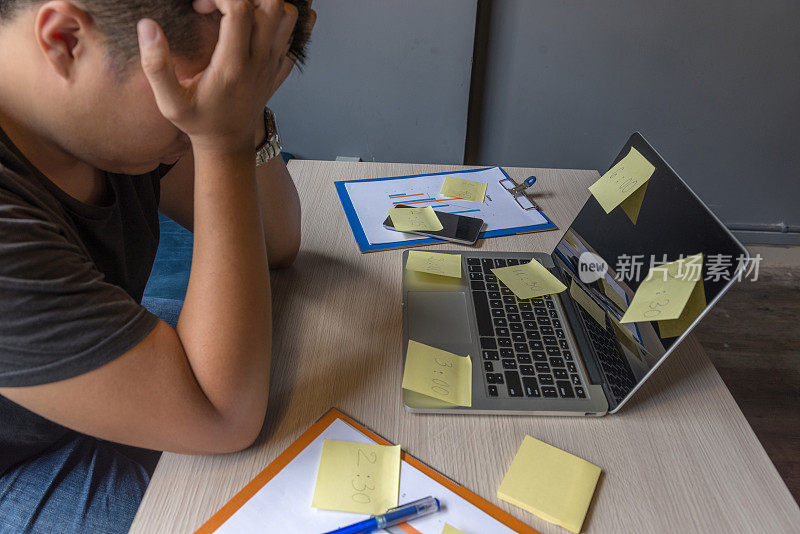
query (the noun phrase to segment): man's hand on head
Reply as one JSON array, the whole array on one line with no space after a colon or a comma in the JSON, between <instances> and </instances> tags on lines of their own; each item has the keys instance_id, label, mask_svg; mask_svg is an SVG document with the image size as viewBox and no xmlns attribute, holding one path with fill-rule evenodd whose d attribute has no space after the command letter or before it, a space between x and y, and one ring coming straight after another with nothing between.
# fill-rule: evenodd
<instances>
[{"instance_id":1,"label":"man's hand on head","mask_svg":"<svg viewBox=\"0 0 800 534\"><path fill-rule=\"evenodd\" d=\"M142 67L149 81L161 113L190 137L194 150L252 150L252 140L264 107L279 83L297 18L297 8L280 0L259 0L256 6L252 0L213 0L213 4L222 13L218 43L207 68L186 85L181 85L176 76L166 37L156 22L145 18L138 23L139 42ZM197 0L201 8L208 9L207 0ZM264 87L272 88L265 95Z\"/></svg>"}]
</instances>

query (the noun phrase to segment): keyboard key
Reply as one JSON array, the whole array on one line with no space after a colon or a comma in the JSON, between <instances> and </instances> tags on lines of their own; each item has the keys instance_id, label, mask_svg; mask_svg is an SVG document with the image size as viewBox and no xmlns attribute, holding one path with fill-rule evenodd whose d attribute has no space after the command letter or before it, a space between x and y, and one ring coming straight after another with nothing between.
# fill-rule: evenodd
<instances>
[{"instance_id":1,"label":"keyboard key","mask_svg":"<svg viewBox=\"0 0 800 534\"><path fill-rule=\"evenodd\" d=\"M485 293L481 292L474 292L472 293L479 333L480 336L490 336L494 335L493 327L489 316L490 310Z\"/></svg>"},{"instance_id":2,"label":"keyboard key","mask_svg":"<svg viewBox=\"0 0 800 534\"><path fill-rule=\"evenodd\" d=\"M521 319L519 315L513 313L509 313L507 316L510 323L514 322L518 323L521 323Z\"/></svg>"},{"instance_id":3,"label":"keyboard key","mask_svg":"<svg viewBox=\"0 0 800 534\"><path fill-rule=\"evenodd\" d=\"M510 324L510 329L511 327L512 332L516 332L519 333L523 332L523 327L521 323L515 322Z\"/></svg>"},{"instance_id":4,"label":"keyboard key","mask_svg":"<svg viewBox=\"0 0 800 534\"><path fill-rule=\"evenodd\" d=\"M545 385L552 385L554 384L554 380L552 375L546 374L539 374L538 377L540 384Z\"/></svg>"},{"instance_id":5,"label":"keyboard key","mask_svg":"<svg viewBox=\"0 0 800 534\"><path fill-rule=\"evenodd\" d=\"M497 340L497 344L501 347L510 348L512 345L511 340L508 338L502 337L504 338L498 338Z\"/></svg>"},{"instance_id":6,"label":"keyboard key","mask_svg":"<svg viewBox=\"0 0 800 534\"><path fill-rule=\"evenodd\" d=\"M516 360L510 359L504 359L503 361L502 359L503 368L507 370L513 369L517 369L517 364Z\"/></svg>"},{"instance_id":7,"label":"keyboard key","mask_svg":"<svg viewBox=\"0 0 800 534\"><path fill-rule=\"evenodd\" d=\"M528 311L528 312L532 311L532 305L528 302L521 301L518 305L520 310L521 311Z\"/></svg>"},{"instance_id":8,"label":"keyboard key","mask_svg":"<svg viewBox=\"0 0 800 534\"><path fill-rule=\"evenodd\" d=\"M549 314L551 319L558 319L559 316L557 311L555 310L550 310Z\"/></svg>"},{"instance_id":9,"label":"keyboard key","mask_svg":"<svg viewBox=\"0 0 800 534\"><path fill-rule=\"evenodd\" d=\"M498 391L497 386L493 385L489 385L488 387L488 391L489 395L493 397L497 397L498 395Z\"/></svg>"},{"instance_id":10,"label":"keyboard key","mask_svg":"<svg viewBox=\"0 0 800 534\"><path fill-rule=\"evenodd\" d=\"M544 397L558 397L558 394L556 388L551 386L544 386L540 389Z\"/></svg>"},{"instance_id":11,"label":"keyboard key","mask_svg":"<svg viewBox=\"0 0 800 534\"><path fill-rule=\"evenodd\" d=\"M503 295L513 295L513 292L505 286L503 286L505 285L501 286L500 290Z\"/></svg>"},{"instance_id":12,"label":"keyboard key","mask_svg":"<svg viewBox=\"0 0 800 534\"><path fill-rule=\"evenodd\" d=\"M503 358L513 358L514 356L514 351L511 349L506 348L502 348L501 350L500 348L500 356Z\"/></svg>"},{"instance_id":13,"label":"keyboard key","mask_svg":"<svg viewBox=\"0 0 800 534\"><path fill-rule=\"evenodd\" d=\"M471 281L470 283L472 291L483 291L485 288L484 282L480 281Z\"/></svg>"},{"instance_id":14,"label":"keyboard key","mask_svg":"<svg viewBox=\"0 0 800 534\"><path fill-rule=\"evenodd\" d=\"M558 347L558 342L555 336L545 335L542 338L543 342L547 345L554 346Z\"/></svg>"},{"instance_id":15,"label":"keyboard key","mask_svg":"<svg viewBox=\"0 0 800 534\"><path fill-rule=\"evenodd\" d=\"M520 363L525 363L529 364L533 362L529 354L518 354L517 357L517 361Z\"/></svg>"},{"instance_id":16,"label":"keyboard key","mask_svg":"<svg viewBox=\"0 0 800 534\"><path fill-rule=\"evenodd\" d=\"M485 280L488 282L496 283L497 281L497 277L493 274L486 274L485 276Z\"/></svg>"},{"instance_id":17,"label":"keyboard key","mask_svg":"<svg viewBox=\"0 0 800 534\"><path fill-rule=\"evenodd\" d=\"M564 369L554 369L553 373L556 379L559 380L568 380L569 376L566 370Z\"/></svg>"},{"instance_id":18,"label":"keyboard key","mask_svg":"<svg viewBox=\"0 0 800 534\"><path fill-rule=\"evenodd\" d=\"M553 367L558 367L563 368L565 365L564 360L561 358L555 357L551 357L549 360L550 365Z\"/></svg>"},{"instance_id":19,"label":"keyboard key","mask_svg":"<svg viewBox=\"0 0 800 534\"><path fill-rule=\"evenodd\" d=\"M550 372L550 368L548 364L546 363L541 362L537 362L535 365L536 372L539 373L548 373Z\"/></svg>"},{"instance_id":20,"label":"keyboard key","mask_svg":"<svg viewBox=\"0 0 800 534\"><path fill-rule=\"evenodd\" d=\"M538 328L538 326L535 321L524 321L523 324L526 330L532 330L536 331Z\"/></svg>"},{"instance_id":21,"label":"keyboard key","mask_svg":"<svg viewBox=\"0 0 800 534\"><path fill-rule=\"evenodd\" d=\"M574 398L574 394L570 382L566 381L558 381L556 386L561 397L568 398Z\"/></svg>"},{"instance_id":22,"label":"keyboard key","mask_svg":"<svg viewBox=\"0 0 800 534\"><path fill-rule=\"evenodd\" d=\"M559 356L561 353L558 347L546 346L545 350L549 357L550 356Z\"/></svg>"},{"instance_id":23,"label":"keyboard key","mask_svg":"<svg viewBox=\"0 0 800 534\"><path fill-rule=\"evenodd\" d=\"M577 397L581 398L585 398L585 393L583 387L575 387L574 390Z\"/></svg>"},{"instance_id":24,"label":"keyboard key","mask_svg":"<svg viewBox=\"0 0 800 534\"><path fill-rule=\"evenodd\" d=\"M510 314L516 314L520 313L516 305L506 305L505 308L506 312L509 316L509 320L511 320L512 315Z\"/></svg>"},{"instance_id":25,"label":"keyboard key","mask_svg":"<svg viewBox=\"0 0 800 534\"><path fill-rule=\"evenodd\" d=\"M507 321L504 317L501 317L497 318L493 318L493 322L495 327L506 327L507 325Z\"/></svg>"},{"instance_id":26,"label":"keyboard key","mask_svg":"<svg viewBox=\"0 0 800 534\"><path fill-rule=\"evenodd\" d=\"M562 351L562 355L566 361L573 361L573 358L570 351Z\"/></svg>"},{"instance_id":27,"label":"keyboard key","mask_svg":"<svg viewBox=\"0 0 800 534\"><path fill-rule=\"evenodd\" d=\"M501 327L495 329L495 335L498 336L509 336L510 334L509 329L507 328Z\"/></svg>"},{"instance_id":28,"label":"keyboard key","mask_svg":"<svg viewBox=\"0 0 800 534\"><path fill-rule=\"evenodd\" d=\"M484 370L488 372L493 372L494 370L493 363L490 361L484 361Z\"/></svg>"},{"instance_id":29,"label":"keyboard key","mask_svg":"<svg viewBox=\"0 0 800 534\"><path fill-rule=\"evenodd\" d=\"M539 329L543 335L554 335L554 330L552 326L548 326L547 325L539 327Z\"/></svg>"},{"instance_id":30,"label":"keyboard key","mask_svg":"<svg viewBox=\"0 0 800 534\"><path fill-rule=\"evenodd\" d=\"M544 350L544 344L539 340L530 340L529 343L530 349L533 351L540 351Z\"/></svg>"},{"instance_id":31,"label":"keyboard key","mask_svg":"<svg viewBox=\"0 0 800 534\"><path fill-rule=\"evenodd\" d=\"M497 351L491 350L484 350L482 351L483 355L483 359L486 360L495 360L493 361L499 360L499 357Z\"/></svg>"},{"instance_id":32,"label":"keyboard key","mask_svg":"<svg viewBox=\"0 0 800 534\"><path fill-rule=\"evenodd\" d=\"M556 337L559 339L565 339L565 334L563 330L561 329L557 329L556 332Z\"/></svg>"},{"instance_id":33,"label":"keyboard key","mask_svg":"<svg viewBox=\"0 0 800 534\"><path fill-rule=\"evenodd\" d=\"M536 351L538 352L533 352L532 355L533 359L538 362L547 362L547 358L544 352Z\"/></svg>"},{"instance_id":34,"label":"keyboard key","mask_svg":"<svg viewBox=\"0 0 800 534\"><path fill-rule=\"evenodd\" d=\"M494 263L492 259L488 258L483 258L481 261L481 265L483 266L484 270L484 272L490 272L491 269L494 268Z\"/></svg>"},{"instance_id":35,"label":"keyboard key","mask_svg":"<svg viewBox=\"0 0 800 534\"><path fill-rule=\"evenodd\" d=\"M536 306L544 306L544 300L541 298L535 298L533 299L532 300L532 304Z\"/></svg>"},{"instance_id":36,"label":"keyboard key","mask_svg":"<svg viewBox=\"0 0 800 534\"><path fill-rule=\"evenodd\" d=\"M526 396L531 397L540 397L541 395L538 384L535 378L531 377L523 377L522 379L525 392Z\"/></svg>"},{"instance_id":37,"label":"keyboard key","mask_svg":"<svg viewBox=\"0 0 800 534\"><path fill-rule=\"evenodd\" d=\"M481 263L479 258L471 257L469 258L467 258L467 264L471 266L480 265L480 263Z\"/></svg>"},{"instance_id":38,"label":"keyboard key","mask_svg":"<svg viewBox=\"0 0 800 534\"><path fill-rule=\"evenodd\" d=\"M537 315L537 320L540 325L551 325L551 321L550 318L546 317L538 317Z\"/></svg>"},{"instance_id":39,"label":"keyboard key","mask_svg":"<svg viewBox=\"0 0 800 534\"><path fill-rule=\"evenodd\" d=\"M504 384L503 375L500 373L488 373L484 376L486 376L486 384Z\"/></svg>"},{"instance_id":40,"label":"keyboard key","mask_svg":"<svg viewBox=\"0 0 800 534\"><path fill-rule=\"evenodd\" d=\"M581 381L579 376L577 375L571 375L571 380L573 385L578 386L582 385L581 384Z\"/></svg>"},{"instance_id":41,"label":"keyboard key","mask_svg":"<svg viewBox=\"0 0 800 534\"><path fill-rule=\"evenodd\" d=\"M503 296L503 300L504 304L516 304L516 298L513 296Z\"/></svg>"},{"instance_id":42,"label":"keyboard key","mask_svg":"<svg viewBox=\"0 0 800 534\"><path fill-rule=\"evenodd\" d=\"M486 290L491 291L499 291L499 285L496 283L486 283Z\"/></svg>"},{"instance_id":43,"label":"keyboard key","mask_svg":"<svg viewBox=\"0 0 800 534\"><path fill-rule=\"evenodd\" d=\"M480 265L470 265L469 264L468 269L470 273L477 272L483 273L481 268Z\"/></svg>"},{"instance_id":44,"label":"keyboard key","mask_svg":"<svg viewBox=\"0 0 800 534\"><path fill-rule=\"evenodd\" d=\"M537 331L526 331L526 335L529 341L532 340L541 340L541 334Z\"/></svg>"},{"instance_id":45,"label":"keyboard key","mask_svg":"<svg viewBox=\"0 0 800 534\"><path fill-rule=\"evenodd\" d=\"M505 371L506 385L509 397L523 397L522 386L520 380L519 374L515 371Z\"/></svg>"},{"instance_id":46,"label":"keyboard key","mask_svg":"<svg viewBox=\"0 0 800 534\"><path fill-rule=\"evenodd\" d=\"M503 309L501 308L494 308L491 311L492 318L505 317L505 313Z\"/></svg>"},{"instance_id":47,"label":"keyboard key","mask_svg":"<svg viewBox=\"0 0 800 534\"><path fill-rule=\"evenodd\" d=\"M517 332L514 332L512 328L512 335L511 333L512 340L516 343L524 343L526 342L526 338L525 334ZM513 323L516 324L520 324L518 323Z\"/></svg>"},{"instance_id":48,"label":"keyboard key","mask_svg":"<svg viewBox=\"0 0 800 534\"><path fill-rule=\"evenodd\" d=\"M489 291L488 295L490 299L501 299L502 297L501 293L498 291Z\"/></svg>"},{"instance_id":49,"label":"keyboard key","mask_svg":"<svg viewBox=\"0 0 800 534\"><path fill-rule=\"evenodd\" d=\"M496 341L492 338L481 337L480 340L482 350L483 349L496 349L497 347Z\"/></svg>"},{"instance_id":50,"label":"keyboard key","mask_svg":"<svg viewBox=\"0 0 800 534\"><path fill-rule=\"evenodd\" d=\"M521 262L517 259L508 259L507 261L507 265L509 266L513 266L521 264L519 263Z\"/></svg>"},{"instance_id":51,"label":"keyboard key","mask_svg":"<svg viewBox=\"0 0 800 534\"><path fill-rule=\"evenodd\" d=\"M550 299L549 295L545 303L547 308L550 309L555 309L555 305L551 298Z\"/></svg>"},{"instance_id":52,"label":"keyboard key","mask_svg":"<svg viewBox=\"0 0 800 534\"><path fill-rule=\"evenodd\" d=\"M503 259L497 258L495 259L494 260L494 268L499 268L506 267L506 261Z\"/></svg>"},{"instance_id":53,"label":"keyboard key","mask_svg":"<svg viewBox=\"0 0 800 534\"><path fill-rule=\"evenodd\" d=\"M574 363L572 362L567 362L566 366L567 366L568 371L572 373L577 373L577 369Z\"/></svg>"},{"instance_id":54,"label":"keyboard key","mask_svg":"<svg viewBox=\"0 0 800 534\"><path fill-rule=\"evenodd\" d=\"M483 280L483 274L481 273L471 272L470 275L470 280Z\"/></svg>"},{"instance_id":55,"label":"keyboard key","mask_svg":"<svg viewBox=\"0 0 800 534\"><path fill-rule=\"evenodd\" d=\"M503 304L501 300L495 299L491 299L489 302L490 307L493 308L503 308Z\"/></svg>"},{"instance_id":56,"label":"keyboard key","mask_svg":"<svg viewBox=\"0 0 800 534\"><path fill-rule=\"evenodd\" d=\"M520 364L519 369L523 376L524 375L532 376L535 374L533 366L529 365L521 365Z\"/></svg>"},{"instance_id":57,"label":"keyboard key","mask_svg":"<svg viewBox=\"0 0 800 534\"><path fill-rule=\"evenodd\" d=\"M525 343L514 343L514 350L518 353L527 353L528 351L528 345Z\"/></svg>"},{"instance_id":58,"label":"keyboard key","mask_svg":"<svg viewBox=\"0 0 800 534\"><path fill-rule=\"evenodd\" d=\"M528 311L524 311L521 313L523 321L534 321L535 319L535 314L532 312Z\"/></svg>"},{"instance_id":59,"label":"keyboard key","mask_svg":"<svg viewBox=\"0 0 800 534\"><path fill-rule=\"evenodd\" d=\"M562 327L561 323L559 319L553 319L552 321L552 325L556 328L560 329Z\"/></svg>"},{"instance_id":60,"label":"keyboard key","mask_svg":"<svg viewBox=\"0 0 800 534\"><path fill-rule=\"evenodd\" d=\"M560 340L559 342L559 346L563 349L569 349L569 346L566 340Z\"/></svg>"}]
</instances>

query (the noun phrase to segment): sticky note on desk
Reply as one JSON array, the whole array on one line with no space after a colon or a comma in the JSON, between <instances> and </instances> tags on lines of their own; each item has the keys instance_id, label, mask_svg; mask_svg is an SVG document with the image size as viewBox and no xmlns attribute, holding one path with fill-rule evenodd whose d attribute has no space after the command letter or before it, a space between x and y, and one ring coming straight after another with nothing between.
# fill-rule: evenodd
<instances>
[{"instance_id":1,"label":"sticky note on desk","mask_svg":"<svg viewBox=\"0 0 800 534\"><path fill-rule=\"evenodd\" d=\"M374 515L383 513L389 508L398 506L400 468L400 446L387 446L325 439L323 447L312 504L316 508Z\"/></svg>"},{"instance_id":2,"label":"sticky note on desk","mask_svg":"<svg viewBox=\"0 0 800 534\"><path fill-rule=\"evenodd\" d=\"M590 295L585 292L580 285L579 286L573 278L570 287L570 295L576 303L578 303L604 330L606 327L605 314L605 310L592 299Z\"/></svg>"},{"instance_id":3,"label":"sticky note on desk","mask_svg":"<svg viewBox=\"0 0 800 534\"><path fill-rule=\"evenodd\" d=\"M465 534L464 532L454 527L447 523L446 522L441 533L442 534Z\"/></svg>"},{"instance_id":4,"label":"sticky note on desk","mask_svg":"<svg viewBox=\"0 0 800 534\"><path fill-rule=\"evenodd\" d=\"M409 270L457 278L461 278L462 274L461 261L461 254L446 254L412 250L409 252L406 263L406 269Z\"/></svg>"},{"instance_id":5,"label":"sticky note on desk","mask_svg":"<svg viewBox=\"0 0 800 534\"><path fill-rule=\"evenodd\" d=\"M559 525L574 533L579 533L584 521L601 472L600 468L578 457L529 436L526 436L497 492L498 498L522 508L549 522Z\"/></svg>"},{"instance_id":6,"label":"sticky note on desk","mask_svg":"<svg viewBox=\"0 0 800 534\"><path fill-rule=\"evenodd\" d=\"M448 176L445 179L441 192L442 195L481 203L484 202L487 188L487 184L485 183Z\"/></svg>"},{"instance_id":7,"label":"sticky note on desk","mask_svg":"<svg viewBox=\"0 0 800 534\"><path fill-rule=\"evenodd\" d=\"M532 259L529 263L493 269L490 271L519 298L523 300L562 292L567 289L565 285L536 260Z\"/></svg>"},{"instance_id":8,"label":"sticky note on desk","mask_svg":"<svg viewBox=\"0 0 800 534\"><path fill-rule=\"evenodd\" d=\"M629 154L612 167L598 181L588 188L607 214L620 205L631 220L635 224L638 218L648 181L656 168L632 146Z\"/></svg>"},{"instance_id":9,"label":"sticky note on desk","mask_svg":"<svg viewBox=\"0 0 800 534\"><path fill-rule=\"evenodd\" d=\"M401 231L441 231L443 227L431 205L424 208L389 208L388 212L395 229Z\"/></svg>"},{"instance_id":10,"label":"sticky note on desk","mask_svg":"<svg viewBox=\"0 0 800 534\"><path fill-rule=\"evenodd\" d=\"M471 406L472 390L472 365L470 356L464 357L410 340L407 351L402 384L402 388L425 395L455 406Z\"/></svg>"},{"instance_id":11,"label":"sticky note on desk","mask_svg":"<svg viewBox=\"0 0 800 534\"><path fill-rule=\"evenodd\" d=\"M706 308L706 302L702 279L702 253L653 268L647 278L641 283L620 322L627 323L649 321L658 321L661 338L678 336Z\"/></svg>"}]
</instances>

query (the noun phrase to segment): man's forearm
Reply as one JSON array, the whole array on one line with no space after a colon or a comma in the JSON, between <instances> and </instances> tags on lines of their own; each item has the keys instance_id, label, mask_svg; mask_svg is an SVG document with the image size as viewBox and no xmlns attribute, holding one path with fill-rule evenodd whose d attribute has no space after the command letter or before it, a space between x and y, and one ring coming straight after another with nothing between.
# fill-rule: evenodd
<instances>
[{"instance_id":1,"label":"man's forearm","mask_svg":"<svg viewBox=\"0 0 800 534\"><path fill-rule=\"evenodd\" d=\"M195 152L194 215L194 248L189 285L177 329L196 379L212 404L227 417L245 420L260 412L263 416L267 399L271 342L271 301L267 255L258 200L252 148L236 154Z\"/></svg>"},{"instance_id":2,"label":"man's forearm","mask_svg":"<svg viewBox=\"0 0 800 534\"><path fill-rule=\"evenodd\" d=\"M287 169L282 157L278 156L256 169L258 188L258 193L269 260L272 268L287 267L292 263L300 247L301 235L301 206L295 185Z\"/></svg>"}]
</instances>

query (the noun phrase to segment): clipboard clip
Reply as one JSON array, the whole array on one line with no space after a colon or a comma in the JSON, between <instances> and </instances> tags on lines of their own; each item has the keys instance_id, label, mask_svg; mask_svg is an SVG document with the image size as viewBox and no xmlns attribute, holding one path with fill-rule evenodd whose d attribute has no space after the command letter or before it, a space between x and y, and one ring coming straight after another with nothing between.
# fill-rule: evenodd
<instances>
[{"instance_id":1,"label":"clipboard clip","mask_svg":"<svg viewBox=\"0 0 800 534\"><path fill-rule=\"evenodd\" d=\"M535 176L530 176L520 184L517 184L509 178L502 179L499 183L510 193L521 209L526 210L532 210L530 209L541 210L537 203L532 200L529 195L524 192L529 188L532 187L537 180Z\"/></svg>"}]
</instances>

